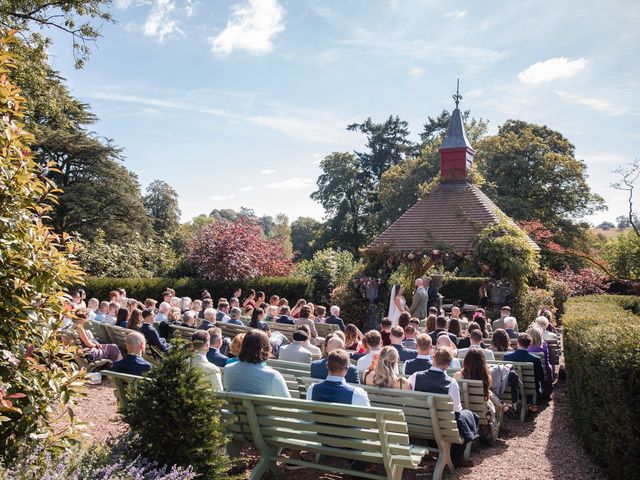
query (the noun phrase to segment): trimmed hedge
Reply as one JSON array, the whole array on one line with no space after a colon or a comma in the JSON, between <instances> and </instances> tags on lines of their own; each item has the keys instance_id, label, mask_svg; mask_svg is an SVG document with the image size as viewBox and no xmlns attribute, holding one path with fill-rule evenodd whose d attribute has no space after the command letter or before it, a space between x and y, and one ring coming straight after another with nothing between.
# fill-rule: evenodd
<instances>
[{"instance_id":1,"label":"trimmed hedge","mask_svg":"<svg viewBox=\"0 0 640 480\"><path fill-rule=\"evenodd\" d=\"M292 304L304 296L308 286L308 280L300 277L266 277L240 281L228 282L211 281L195 278L108 278L86 277L84 286L88 297L94 297L103 300L108 299L108 293L118 288L125 288L127 296L143 301L147 298L161 299L162 293L168 286L175 289L178 296L188 296L194 299L199 299L203 289L208 290L215 302L220 297L229 298L237 286L243 289L243 298L248 290L264 291L268 301L269 296L275 294L288 299Z\"/></svg>"},{"instance_id":2,"label":"trimmed hedge","mask_svg":"<svg viewBox=\"0 0 640 480\"><path fill-rule=\"evenodd\" d=\"M640 467L640 411L640 317L623 308L637 298L609 295L593 295L573 298L567 302L563 319L565 327L564 346L571 412L576 429L595 458L604 464L610 478L637 478Z\"/></svg>"},{"instance_id":3,"label":"trimmed hedge","mask_svg":"<svg viewBox=\"0 0 640 480\"><path fill-rule=\"evenodd\" d=\"M466 304L477 304L479 297L479 290L483 282L490 280L491 279L480 277L445 277L443 280L443 285L439 292L447 299L463 300Z\"/></svg>"}]
</instances>

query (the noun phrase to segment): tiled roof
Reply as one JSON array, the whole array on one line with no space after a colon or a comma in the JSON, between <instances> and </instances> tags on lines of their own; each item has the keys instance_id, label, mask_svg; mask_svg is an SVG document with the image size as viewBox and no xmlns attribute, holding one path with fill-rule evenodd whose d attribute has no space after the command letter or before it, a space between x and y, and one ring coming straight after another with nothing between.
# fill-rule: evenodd
<instances>
[{"instance_id":1,"label":"tiled roof","mask_svg":"<svg viewBox=\"0 0 640 480\"><path fill-rule=\"evenodd\" d=\"M496 223L501 215L505 215L478 187L467 181L458 181L442 182L435 186L431 192L417 202L370 244L367 248L374 250L387 246L393 251L424 250L447 247L459 252L470 250L477 234L491 223ZM539 251L538 245L529 238L530 243Z\"/></svg>"}]
</instances>

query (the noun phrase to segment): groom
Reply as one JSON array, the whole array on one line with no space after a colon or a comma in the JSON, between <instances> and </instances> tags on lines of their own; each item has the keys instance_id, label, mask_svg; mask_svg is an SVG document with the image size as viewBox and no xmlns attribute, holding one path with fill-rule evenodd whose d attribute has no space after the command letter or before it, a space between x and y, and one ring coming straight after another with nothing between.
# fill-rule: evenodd
<instances>
[{"instance_id":1,"label":"groom","mask_svg":"<svg viewBox=\"0 0 640 480\"><path fill-rule=\"evenodd\" d=\"M424 283L422 278L417 278L415 282L416 291L415 291L410 309L410 314L414 317L421 319L426 318L428 313L428 292L424 287Z\"/></svg>"}]
</instances>

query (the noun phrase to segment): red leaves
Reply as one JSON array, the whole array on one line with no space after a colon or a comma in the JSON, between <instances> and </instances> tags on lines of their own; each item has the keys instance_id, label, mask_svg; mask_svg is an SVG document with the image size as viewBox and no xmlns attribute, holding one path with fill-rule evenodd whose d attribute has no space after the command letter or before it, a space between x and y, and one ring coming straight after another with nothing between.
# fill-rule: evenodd
<instances>
[{"instance_id":1,"label":"red leaves","mask_svg":"<svg viewBox=\"0 0 640 480\"><path fill-rule=\"evenodd\" d=\"M531 220L529 221L523 221L519 222L519 225L540 247L555 253L564 253L566 252L565 248L555 242L555 234L550 230L539 220Z\"/></svg>"},{"instance_id":2,"label":"red leaves","mask_svg":"<svg viewBox=\"0 0 640 480\"><path fill-rule=\"evenodd\" d=\"M562 271L549 270L549 274L555 280L563 282L569 287L572 296L577 296L593 294L600 294L605 293L609 290L610 283L607 276L601 273L591 269L582 269L577 273L567 267Z\"/></svg>"}]
</instances>

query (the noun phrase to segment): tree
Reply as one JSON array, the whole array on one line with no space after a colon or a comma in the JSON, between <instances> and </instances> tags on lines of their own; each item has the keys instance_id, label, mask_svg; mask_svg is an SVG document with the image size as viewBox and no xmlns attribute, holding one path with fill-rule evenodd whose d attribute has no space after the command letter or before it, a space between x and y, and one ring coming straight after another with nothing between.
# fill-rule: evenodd
<instances>
[{"instance_id":1,"label":"tree","mask_svg":"<svg viewBox=\"0 0 640 480\"><path fill-rule=\"evenodd\" d=\"M621 167L616 170L616 173L621 177L619 181L614 183L612 186L617 189L627 192L628 198L628 214L626 220L629 226L631 226L635 234L640 238L640 223L638 220L638 214L634 210L634 191L636 184L640 178L640 159L637 159L627 167Z\"/></svg>"},{"instance_id":2,"label":"tree","mask_svg":"<svg viewBox=\"0 0 640 480\"><path fill-rule=\"evenodd\" d=\"M322 159L320 166L323 171L317 181L318 190L311 194L311 198L321 203L327 215L327 224L326 233L331 240L330 242L349 249L352 253L357 254L359 248L369 236L371 230L366 213L368 204L367 192L363 188L362 180L364 173L360 162L352 153L341 153L335 152Z\"/></svg>"},{"instance_id":3,"label":"tree","mask_svg":"<svg viewBox=\"0 0 640 480\"><path fill-rule=\"evenodd\" d=\"M0 462L9 463L19 449L67 442L74 430L54 429L52 411L69 417L73 426L73 399L79 394L84 374L73 367L73 351L59 342L58 336L65 311L59 294L71 285L81 283L81 271L72 259L75 246L66 235L57 235L42 220L49 215L56 200L56 187L45 175L46 168L35 161L29 146L35 139L25 130L24 117L26 100L9 78L17 62L8 52L8 45L16 40L10 37L0 40L0 151L0 245L0 402Z\"/></svg>"},{"instance_id":4,"label":"tree","mask_svg":"<svg viewBox=\"0 0 640 480\"><path fill-rule=\"evenodd\" d=\"M616 226L612 223L607 221L602 221L597 227L597 228L605 230L614 229L615 227Z\"/></svg>"},{"instance_id":5,"label":"tree","mask_svg":"<svg viewBox=\"0 0 640 480\"><path fill-rule=\"evenodd\" d=\"M173 237L177 232L177 228L179 224L181 212L178 203L178 194L170 185L163 181L159 180L154 180L146 189L146 194L143 199L144 205L151 220L155 232L159 235Z\"/></svg>"},{"instance_id":6,"label":"tree","mask_svg":"<svg viewBox=\"0 0 640 480\"><path fill-rule=\"evenodd\" d=\"M297 253L300 260L310 259L318 248L318 243L322 234L321 230L322 223L310 217L300 217L291 223L291 238L293 251Z\"/></svg>"},{"instance_id":7,"label":"tree","mask_svg":"<svg viewBox=\"0 0 640 480\"><path fill-rule=\"evenodd\" d=\"M620 278L634 280L640 280L640 237L632 230L607 241L603 249L603 256L608 262L614 273Z\"/></svg>"},{"instance_id":8,"label":"tree","mask_svg":"<svg viewBox=\"0 0 640 480\"><path fill-rule=\"evenodd\" d=\"M282 245L285 253L288 257L292 257L293 251L291 237L291 227L289 224L289 219L286 215L281 213L276 215L273 225L268 232L263 232L268 238L277 239Z\"/></svg>"},{"instance_id":9,"label":"tree","mask_svg":"<svg viewBox=\"0 0 640 480\"><path fill-rule=\"evenodd\" d=\"M195 234L190 243L188 257L198 273L202 278L217 280L238 280L254 278L262 276L283 276L289 274L293 265L290 257L286 254L282 240L274 238L266 239L260 226L246 218L240 218L233 222L217 221L203 228Z\"/></svg>"}]
</instances>

